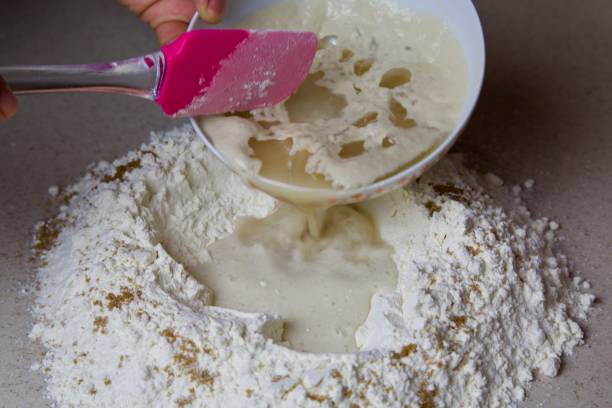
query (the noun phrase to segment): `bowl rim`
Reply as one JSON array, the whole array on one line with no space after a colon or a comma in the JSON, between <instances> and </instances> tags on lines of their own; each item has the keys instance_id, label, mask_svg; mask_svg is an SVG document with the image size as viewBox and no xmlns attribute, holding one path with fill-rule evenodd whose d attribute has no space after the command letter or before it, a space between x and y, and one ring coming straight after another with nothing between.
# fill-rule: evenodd
<instances>
[{"instance_id":1,"label":"bowl rim","mask_svg":"<svg viewBox=\"0 0 612 408\"><path fill-rule=\"evenodd\" d=\"M475 7L471 0L463 0L472 20L476 23L477 47L480 61L475 64L477 82L474 88L473 98L465 101L465 106L461 118L451 133L437 146L423 158L392 176L381 179L365 186L349 189L327 189L302 187L258 176L257 180L275 188L293 191L301 195L311 194L314 202L326 205L348 204L374 198L396 189L400 188L414 181L441 159L453 146L471 119L480 97L484 81L486 65L486 50L484 33L481 20ZM248 182L253 185L253 175L247 174L244 170L235 168L216 148L208 138L198 122L199 117L190 117L189 119L195 131L214 155L233 171L243 177ZM200 20L197 11L190 21L187 30L191 31Z\"/></svg>"}]
</instances>

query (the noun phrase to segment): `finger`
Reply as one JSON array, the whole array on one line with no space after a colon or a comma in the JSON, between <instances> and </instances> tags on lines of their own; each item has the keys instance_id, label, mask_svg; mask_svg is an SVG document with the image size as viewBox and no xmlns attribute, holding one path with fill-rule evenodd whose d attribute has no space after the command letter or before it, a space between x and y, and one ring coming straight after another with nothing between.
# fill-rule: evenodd
<instances>
[{"instance_id":1,"label":"finger","mask_svg":"<svg viewBox=\"0 0 612 408\"><path fill-rule=\"evenodd\" d=\"M119 3L127 7L131 11L137 15L141 15L145 10L158 1L159 0L119 0Z\"/></svg>"},{"instance_id":2,"label":"finger","mask_svg":"<svg viewBox=\"0 0 612 408\"><path fill-rule=\"evenodd\" d=\"M155 28L155 31L160 44L164 45L173 41L180 35L186 31L188 24L184 22L178 21L168 21L160 24Z\"/></svg>"},{"instance_id":3,"label":"finger","mask_svg":"<svg viewBox=\"0 0 612 408\"><path fill-rule=\"evenodd\" d=\"M195 0L196 7L200 15L203 20L209 23L217 23L221 21L223 14L225 10L225 0Z\"/></svg>"},{"instance_id":4,"label":"finger","mask_svg":"<svg viewBox=\"0 0 612 408\"><path fill-rule=\"evenodd\" d=\"M171 41L186 30L188 24L196 10L192 0L164 0L154 2L140 13L141 20L149 24L155 31L160 42L164 44Z\"/></svg>"},{"instance_id":5,"label":"finger","mask_svg":"<svg viewBox=\"0 0 612 408\"><path fill-rule=\"evenodd\" d=\"M16 114L17 110L17 100L6 84L2 78L0 78L0 120L8 119Z\"/></svg>"}]
</instances>

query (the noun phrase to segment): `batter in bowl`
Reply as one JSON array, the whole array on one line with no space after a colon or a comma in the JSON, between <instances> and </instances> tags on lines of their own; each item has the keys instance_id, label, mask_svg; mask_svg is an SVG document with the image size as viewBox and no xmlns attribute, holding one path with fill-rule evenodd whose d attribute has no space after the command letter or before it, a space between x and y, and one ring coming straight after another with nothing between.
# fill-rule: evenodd
<instances>
[{"instance_id":1,"label":"batter in bowl","mask_svg":"<svg viewBox=\"0 0 612 408\"><path fill-rule=\"evenodd\" d=\"M466 89L466 68L461 47L440 19L389 6L387 2L356 0L346 1L330 0L324 1L281 4L264 10L241 25L248 27L286 28L316 30L322 40L309 77L299 91L282 105L235 115L201 118L200 123L205 133L232 166L249 175L249 180L260 188L257 179L273 180L303 187L349 189L361 187L390 176L421 159L443 142L455 126L463 106ZM300 196L291 200L300 203Z\"/></svg>"}]
</instances>

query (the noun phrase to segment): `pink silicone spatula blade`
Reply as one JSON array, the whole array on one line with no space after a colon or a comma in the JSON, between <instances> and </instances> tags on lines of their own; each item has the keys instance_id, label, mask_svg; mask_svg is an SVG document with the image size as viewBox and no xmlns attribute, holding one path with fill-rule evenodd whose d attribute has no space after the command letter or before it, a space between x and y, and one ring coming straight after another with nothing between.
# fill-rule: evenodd
<instances>
[{"instance_id":1,"label":"pink silicone spatula blade","mask_svg":"<svg viewBox=\"0 0 612 408\"><path fill-rule=\"evenodd\" d=\"M316 34L307 32L240 30L210 30L192 31L182 35L172 43L162 48L166 64L162 80L158 88L156 101L167 115L176 117L217 114L228 112L246 111L280 103L293 94L303 82L312 64L317 48Z\"/></svg>"}]
</instances>

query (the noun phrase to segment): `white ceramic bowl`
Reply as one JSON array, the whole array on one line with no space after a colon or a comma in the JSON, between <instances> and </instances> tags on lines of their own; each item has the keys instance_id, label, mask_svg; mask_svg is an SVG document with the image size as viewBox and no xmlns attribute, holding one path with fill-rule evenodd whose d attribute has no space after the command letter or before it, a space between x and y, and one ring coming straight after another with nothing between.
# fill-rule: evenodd
<instances>
[{"instance_id":1,"label":"white ceramic bowl","mask_svg":"<svg viewBox=\"0 0 612 408\"><path fill-rule=\"evenodd\" d=\"M303 197L313 197L312 202L304 202L300 204L326 205L346 204L371 199L412 182L431 167L451 148L466 125L474 109L479 97L484 77L485 61L485 44L480 20L471 0L397 0L398 5L415 11L436 15L441 18L457 39L463 49L467 66L467 91L463 111L455 128L443 143L419 162L395 175L364 187L349 190L311 189L286 184L272 180L259 178L257 184L265 186L267 191L281 191L289 189L296 192ZM235 27L240 21L262 9L275 3L286 2L294 2L300 0L235 0L230 2L224 22L214 27ZM191 118L191 123L198 134L215 155L233 170L240 174L240 170L232 167L228 160L223 157L207 137L195 118ZM205 23L195 15L188 29L204 29L212 27ZM242 174L248 181L253 175Z\"/></svg>"}]
</instances>

